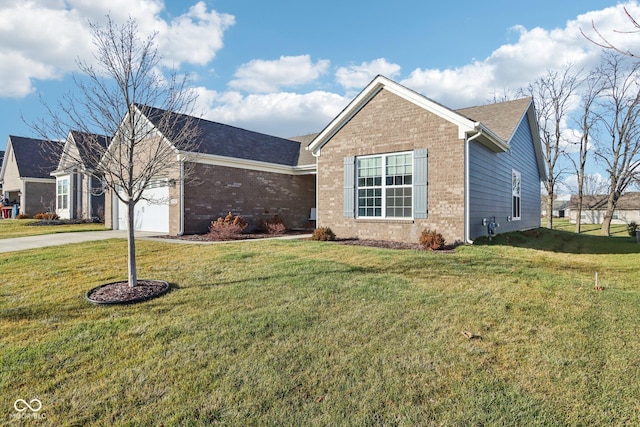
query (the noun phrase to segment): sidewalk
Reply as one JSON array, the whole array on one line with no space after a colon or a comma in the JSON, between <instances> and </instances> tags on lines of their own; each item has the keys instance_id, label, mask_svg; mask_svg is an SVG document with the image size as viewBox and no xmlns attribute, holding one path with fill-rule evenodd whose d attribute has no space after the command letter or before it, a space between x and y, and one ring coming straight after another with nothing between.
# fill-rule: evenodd
<instances>
[{"instance_id":1,"label":"sidewalk","mask_svg":"<svg viewBox=\"0 0 640 427\"><path fill-rule=\"evenodd\" d=\"M4 239L0 239L0 253L10 252L31 249L75 243L110 239L115 238L127 238L127 230L106 230L104 231L94 231L76 232L60 233L25 237ZM153 237L162 234L158 233L136 231L135 235L136 239Z\"/></svg>"},{"instance_id":2,"label":"sidewalk","mask_svg":"<svg viewBox=\"0 0 640 427\"><path fill-rule=\"evenodd\" d=\"M14 238L4 239L0 239L0 253L10 252L31 249L77 243L118 238L127 239L127 230L106 230L102 231L72 232ZM311 233L298 235L271 237L263 239L237 240L225 241L204 241L173 239L166 238L155 240L167 243L184 244L215 244L241 242L246 242L269 239L278 240L300 239L311 237ZM156 238L160 236L166 235L166 233L136 231L135 236L136 240L144 240Z\"/></svg>"}]
</instances>

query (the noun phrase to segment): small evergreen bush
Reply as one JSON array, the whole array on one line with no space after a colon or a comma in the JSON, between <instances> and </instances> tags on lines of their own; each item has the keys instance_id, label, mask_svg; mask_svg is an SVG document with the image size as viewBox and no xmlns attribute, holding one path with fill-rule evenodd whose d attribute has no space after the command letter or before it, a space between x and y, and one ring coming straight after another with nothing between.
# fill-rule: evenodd
<instances>
[{"instance_id":1,"label":"small evergreen bush","mask_svg":"<svg viewBox=\"0 0 640 427\"><path fill-rule=\"evenodd\" d=\"M334 241L336 237L333 231L328 227L319 227L321 228L316 228L313 233L311 238L312 240L321 241Z\"/></svg>"},{"instance_id":2,"label":"small evergreen bush","mask_svg":"<svg viewBox=\"0 0 640 427\"><path fill-rule=\"evenodd\" d=\"M419 241L420 246L425 250L438 250L444 248L445 244L445 240L441 234L433 230L425 229L421 234Z\"/></svg>"},{"instance_id":3,"label":"small evergreen bush","mask_svg":"<svg viewBox=\"0 0 640 427\"><path fill-rule=\"evenodd\" d=\"M634 220L627 225L628 232L631 237L635 237L636 235L637 228L637 224Z\"/></svg>"}]
</instances>

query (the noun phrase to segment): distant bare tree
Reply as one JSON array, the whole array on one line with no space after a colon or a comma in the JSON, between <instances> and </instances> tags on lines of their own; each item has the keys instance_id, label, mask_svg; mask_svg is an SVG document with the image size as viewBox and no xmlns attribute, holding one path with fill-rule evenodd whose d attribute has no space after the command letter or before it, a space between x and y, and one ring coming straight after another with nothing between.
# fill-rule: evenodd
<instances>
[{"instance_id":1,"label":"distant bare tree","mask_svg":"<svg viewBox=\"0 0 640 427\"><path fill-rule=\"evenodd\" d=\"M85 60L77 60L80 74L73 77L79 92L66 95L57 104L55 109L48 107L49 116L35 127L50 140L57 141L71 129L85 133L85 155L91 156L91 163L95 165L94 175L101 177L107 189L127 206L128 226L128 286L136 286L138 282L136 262L134 212L135 205L143 198L145 190L156 181L175 171L180 152L194 151L193 143L197 135L197 123L188 116L172 114L178 112L191 115L195 100L194 92L188 87L187 77L181 77L173 70L167 79L159 71L161 58L155 46L155 34L146 38L140 37L136 20L130 18L125 24L116 24L108 15L106 25L90 24L95 48L95 66ZM113 137L108 148L101 144L99 134ZM154 127L146 118L154 114Z\"/></svg>"},{"instance_id":2,"label":"distant bare tree","mask_svg":"<svg viewBox=\"0 0 640 427\"><path fill-rule=\"evenodd\" d=\"M600 32L596 26L595 22L592 19L592 28L596 34L598 40L594 40L594 39L586 35L582 29L580 29L581 33L586 39L595 44L605 49L612 50L624 55L632 57L637 58L637 55L627 50L622 49L618 47L613 44ZM640 32L640 25L633 17L625 6L624 11L627 18L633 26L633 30L621 31L614 31L620 33L636 33Z\"/></svg>"},{"instance_id":3,"label":"distant bare tree","mask_svg":"<svg viewBox=\"0 0 640 427\"><path fill-rule=\"evenodd\" d=\"M547 228L553 228L553 204L556 186L565 170L558 169L558 160L564 155L566 143L563 134L563 125L570 111L570 104L574 99L579 83L578 73L573 70L573 65L564 65L560 70L549 70L519 92L532 97L534 101L544 156L547 168L548 175L544 185L547 195L546 201L547 205L546 211L550 213L547 217Z\"/></svg>"},{"instance_id":4,"label":"distant bare tree","mask_svg":"<svg viewBox=\"0 0 640 427\"><path fill-rule=\"evenodd\" d=\"M605 85L598 102L598 108L603 129L603 136L594 141L595 148L594 152L597 161L605 165L608 175L608 186L607 205L600 235L609 235L611 222L615 208L620 197L628 187L637 179L640 166L640 92L638 88L640 84L640 63L615 52L605 52L601 63L595 72L600 75Z\"/></svg>"},{"instance_id":5,"label":"distant bare tree","mask_svg":"<svg viewBox=\"0 0 640 427\"><path fill-rule=\"evenodd\" d=\"M576 225L576 233L581 233L581 216L585 187L591 180L589 175L585 176L585 172L586 164L590 150L591 133L598 121L598 117L593 110L594 104L603 89L603 78L599 73L591 72L584 81L582 85L578 124L581 132L580 138L576 143L579 147L578 158L574 160L570 155L569 157L575 167L577 178L577 202Z\"/></svg>"}]
</instances>

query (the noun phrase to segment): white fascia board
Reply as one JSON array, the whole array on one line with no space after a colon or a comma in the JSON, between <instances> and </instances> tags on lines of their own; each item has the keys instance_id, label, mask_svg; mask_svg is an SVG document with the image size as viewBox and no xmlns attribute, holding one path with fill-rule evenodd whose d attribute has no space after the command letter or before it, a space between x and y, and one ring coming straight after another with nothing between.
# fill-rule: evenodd
<instances>
[{"instance_id":1,"label":"white fascia board","mask_svg":"<svg viewBox=\"0 0 640 427\"><path fill-rule=\"evenodd\" d=\"M290 175L304 175L316 173L316 165L293 166L282 165L252 160L234 158L230 157L209 154L193 153L186 152L179 155L179 160L201 164L227 167L250 170L283 174Z\"/></svg>"},{"instance_id":2,"label":"white fascia board","mask_svg":"<svg viewBox=\"0 0 640 427\"><path fill-rule=\"evenodd\" d=\"M53 178L36 178L22 177L18 179L23 182L42 183L55 183L57 179Z\"/></svg>"},{"instance_id":3,"label":"white fascia board","mask_svg":"<svg viewBox=\"0 0 640 427\"><path fill-rule=\"evenodd\" d=\"M4 177L6 168L10 158L11 158L13 149L12 147L11 140L9 137L8 140L6 147L6 150L4 155L3 162L0 168L0 183L4 183Z\"/></svg>"},{"instance_id":4,"label":"white fascia board","mask_svg":"<svg viewBox=\"0 0 640 427\"><path fill-rule=\"evenodd\" d=\"M494 147L489 147L494 149L494 151L501 152L505 152L510 149L510 145L504 141L493 132L480 122L476 122L474 128L480 132L481 132L483 136L486 136L486 140Z\"/></svg>"},{"instance_id":5,"label":"white fascia board","mask_svg":"<svg viewBox=\"0 0 640 427\"><path fill-rule=\"evenodd\" d=\"M343 111L307 146L307 150L312 151L316 156L324 144L332 137L375 96L383 89L385 89L394 94L458 126L458 139L464 139L467 133L474 130L474 122L450 109L439 104L418 93L403 86L383 76L379 75L371 81L369 85L353 99Z\"/></svg>"}]
</instances>

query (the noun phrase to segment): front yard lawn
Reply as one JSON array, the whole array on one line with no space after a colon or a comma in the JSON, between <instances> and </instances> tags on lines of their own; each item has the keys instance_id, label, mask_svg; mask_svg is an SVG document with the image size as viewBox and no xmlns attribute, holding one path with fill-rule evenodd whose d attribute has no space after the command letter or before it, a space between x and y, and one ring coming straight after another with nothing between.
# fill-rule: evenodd
<instances>
[{"instance_id":1,"label":"front yard lawn","mask_svg":"<svg viewBox=\"0 0 640 427\"><path fill-rule=\"evenodd\" d=\"M138 305L107 307L89 305L83 294L93 286L126 278L126 242L113 240L5 254L0 259L0 424L20 424L14 401L40 399L43 417L29 424L43 425L370 425L640 425L640 279L637 272L640 248L632 238L602 238L542 229L538 233L501 235L501 239L458 248L451 253L391 250L308 241L257 241L208 246L141 241L137 245L140 278L169 280L174 289L163 297ZM604 291L593 290L596 270Z\"/></svg>"},{"instance_id":2,"label":"front yard lawn","mask_svg":"<svg viewBox=\"0 0 640 427\"><path fill-rule=\"evenodd\" d=\"M61 225L41 225L35 226L31 225L39 220L27 219L18 220L10 219L0 219L0 239L12 238L39 235L60 233L84 231L102 231L106 230L104 224L98 223L67 224Z\"/></svg>"}]
</instances>

